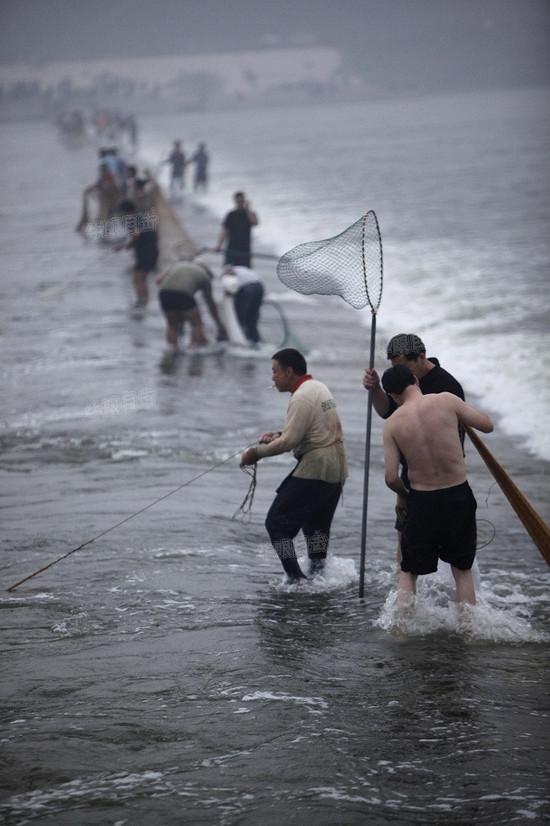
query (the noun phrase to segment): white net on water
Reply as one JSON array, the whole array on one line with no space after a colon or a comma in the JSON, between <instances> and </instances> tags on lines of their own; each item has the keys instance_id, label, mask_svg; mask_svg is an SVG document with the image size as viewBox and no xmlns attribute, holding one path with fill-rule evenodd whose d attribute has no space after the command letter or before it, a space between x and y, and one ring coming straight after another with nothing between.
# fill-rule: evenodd
<instances>
[{"instance_id":1,"label":"white net on water","mask_svg":"<svg viewBox=\"0 0 550 826\"><path fill-rule=\"evenodd\" d=\"M359 309L369 305L375 314L378 309L382 297L383 269L382 244L378 221L372 209L351 226L338 235L320 241L303 243L286 252L280 259L277 266L277 275L281 282L294 291L305 294L338 295L354 308Z\"/></svg>"}]
</instances>

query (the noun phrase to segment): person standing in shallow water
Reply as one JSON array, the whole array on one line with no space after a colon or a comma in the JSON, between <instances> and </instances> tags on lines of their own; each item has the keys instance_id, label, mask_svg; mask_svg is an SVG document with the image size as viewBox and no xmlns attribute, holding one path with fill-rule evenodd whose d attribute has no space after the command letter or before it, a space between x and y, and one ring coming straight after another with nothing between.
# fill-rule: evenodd
<instances>
[{"instance_id":1,"label":"person standing in shallow water","mask_svg":"<svg viewBox=\"0 0 550 826\"><path fill-rule=\"evenodd\" d=\"M298 463L294 469L282 482L266 517L266 529L290 582L296 582L306 578L298 563L293 540L301 529L304 533L310 565L309 574L322 573L328 550L331 523L347 476L347 460L341 424L335 403L328 387L308 374L306 360L298 350L287 348L276 352L272 358L272 380L279 392L289 392L291 396L288 406L286 420L282 431L266 432L261 437L259 446L250 448L242 454L241 467L254 464L260 459L292 451Z\"/></svg>"},{"instance_id":2,"label":"person standing in shallow water","mask_svg":"<svg viewBox=\"0 0 550 826\"><path fill-rule=\"evenodd\" d=\"M119 210L123 218L127 221L130 231L127 240L115 246L115 251L133 248L135 259L133 270L133 281L136 298L134 309L142 309L147 306L149 298L149 291L147 281L148 274L156 269L159 255L158 236L155 227L156 219L151 215L143 215L137 212L134 202L125 199L119 205Z\"/></svg>"},{"instance_id":3,"label":"person standing in shallow water","mask_svg":"<svg viewBox=\"0 0 550 826\"><path fill-rule=\"evenodd\" d=\"M393 367L400 364L407 366L418 380L420 389L423 394L434 394L449 391L464 401L465 397L462 386L449 372L442 368L436 357L426 358L426 347L417 334L400 333L392 337L387 346L387 357ZM372 391L372 400L375 410L383 419L387 419L395 412L397 405L391 396L384 392L378 374L374 368L367 367L364 372L363 385L366 389ZM396 506L396 518L395 527L398 532L397 562L401 561L400 548L402 523L406 512L407 502L405 498L398 496ZM406 462L402 460L401 478L405 487L409 487ZM464 441L464 431L460 430L461 443Z\"/></svg>"},{"instance_id":4,"label":"person standing in shallow water","mask_svg":"<svg viewBox=\"0 0 550 826\"><path fill-rule=\"evenodd\" d=\"M225 252L224 265L239 265L247 267L252 267L251 248L251 228L260 224L257 214L251 210L243 192L238 192L234 194L235 208L226 215L222 225L217 244L213 251L220 252L225 243Z\"/></svg>"},{"instance_id":5,"label":"person standing in shallow water","mask_svg":"<svg viewBox=\"0 0 550 826\"><path fill-rule=\"evenodd\" d=\"M189 162L195 165L193 181L193 188L195 192L207 189L208 181L208 169L209 157L206 150L206 144L202 142L198 144L197 149Z\"/></svg>"},{"instance_id":6,"label":"person standing in shallow water","mask_svg":"<svg viewBox=\"0 0 550 826\"><path fill-rule=\"evenodd\" d=\"M173 195L177 189L181 192L184 188L184 178L186 163L186 159L179 140L175 140L173 144L173 150L165 161L171 165L170 182L170 191Z\"/></svg>"},{"instance_id":7,"label":"person standing in shallow water","mask_svg":"<svg viewBox=\"0 0 550 826\"><path fill-rule=\"evenodd\" d=\"M486 414L471 407L452 393L422 395L418 380L406 365L397 365L384 372L382 386L398 407L385 422L383 432L386 485L408 503L402 528L401 569L398 585L398 600L404 604L415 594L417 576L436 572L439 559L449 563L456 585L456 602L474 605L476 601L472 572L476 551L476 501L467 480L466 469L458 425L475 428L485 433L493 432L493 423ZM399 474L400 455L405 457L408 467L409 488L405 486Z\"/></svg>"}]
</instances>

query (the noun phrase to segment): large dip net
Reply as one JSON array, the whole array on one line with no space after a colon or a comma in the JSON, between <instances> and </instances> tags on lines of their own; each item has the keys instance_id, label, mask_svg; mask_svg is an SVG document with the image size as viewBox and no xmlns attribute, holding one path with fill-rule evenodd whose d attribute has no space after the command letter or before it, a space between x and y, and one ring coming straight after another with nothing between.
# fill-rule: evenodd
<instances>
[{"instance_id":1,"label":"large dip net","mask_svg":"<svg viewBox=\"0 0 550 826\"><path fill-rule=\"evenodd\" d=\"M281 282L293 290L302 294L338 295L354 308L361 309L370 306L372 315L371 326L369 367L374 368L376 325L376 316L382 296L383 278L383 260L381 234L375 212L371 210L351 226L338 235L320 241L304 243L295 247L283 255L278 262L277 274ZM370 439L372 420L372 391L369 389L365 449L363 508L361 538L359 596L363 598L366 549L369 469L370 465Z\"/></svg>"},{"instance_id":2,"label":"large dip net","mask_svg":"<svg viewBox=\"0 0 550 826\"><path fill-rule=\"evenodd\" d=\"M281 282L291 289L303 294L338 295L354 308L361 309L369 305L373 313L377 311L381 301L383 280L383 266L381 236L376 215L372 209L351 226L338 235L324 240L300 244L283 255L278 262L277 275Z\"/></svg>"}]
</instances>

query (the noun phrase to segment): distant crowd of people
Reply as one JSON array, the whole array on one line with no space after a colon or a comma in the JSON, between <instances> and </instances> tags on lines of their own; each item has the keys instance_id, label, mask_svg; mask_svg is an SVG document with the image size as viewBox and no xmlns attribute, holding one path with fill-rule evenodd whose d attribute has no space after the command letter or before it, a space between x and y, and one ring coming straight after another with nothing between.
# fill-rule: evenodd
<instances>
[{"instance_id":1,"label":"distant crowd of people","mask_svg":"<svg viewBox=\"0 0 550 826\"><path fill-rule=\"evenodd\" d=\"M114 250L132 249L134 254L133 279L135 294L134 310L143 310L149 302L148 275L156 271L159 258L159 241L155 203L160 191L157 182L147 170L139 177L137 167L124 161L115 146L99 149L98 171L96 181L84 190L82 214L76 230L106 241L115 241ZM224 218L217 243L210 251L219 252L224 247L225 256L222 281L224 294L232 296L236 317L246 341L253 347L258 347L261 340L258 326L264 289L261 279L251 267L251 229L258 224L258 218L247 201L242 191L234 194L235 207ZM167 322L166 342L175 349L189 322L192 346L203 346L207 341L196 295L200 293L216 324L218 341L226 341L228 336L212 296L211 283L214 275L203 260L175 262L165 273L158 274L159 300ZM200 142L193 156L187 161L180 140L175 140L171 153L163 163L171 163L170 193L183 190L185 169L192 163L195 168L194 187L196 191L205 188L208 182L208 159L205 142ZM92 221L91 198L96 199L97 211Z\"/></svg>"},{"instance_id":2,"label":"distant crowd of people","mask_svg":"<svg viewBox=\"0 0 550 826\"><path fill-rule=\"evenodd\" d=\"M56 121L62 137L67 143L74 145L81 145L86 142L113 142L126 141L131 152L137 148L138 140L138 127L136 119L133 114L125 114L115 110L103 109L91 112L76 109L68 111L63 111L58 114Z\"/></svg>"}]
</instances>

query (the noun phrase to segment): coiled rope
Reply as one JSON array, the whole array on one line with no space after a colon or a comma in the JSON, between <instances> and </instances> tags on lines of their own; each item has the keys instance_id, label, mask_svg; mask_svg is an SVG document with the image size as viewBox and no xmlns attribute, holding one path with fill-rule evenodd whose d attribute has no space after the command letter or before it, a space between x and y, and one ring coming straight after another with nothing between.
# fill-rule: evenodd
<instances>
[{"instance_id":1,"label":"coiled rope","mask_svg":"<svg viewBox=\"0 0 550 826\"><path fill-rule=\"evenodd\" d=\"M250 466L244 466L241 468L247 475L251 476L251 480L248 491L240 506L237 509L231 518L234 519L242 512L241 522L249 523L251 518L251 512L257 481L257 464Z\"/></svg>"}]
</instances>

